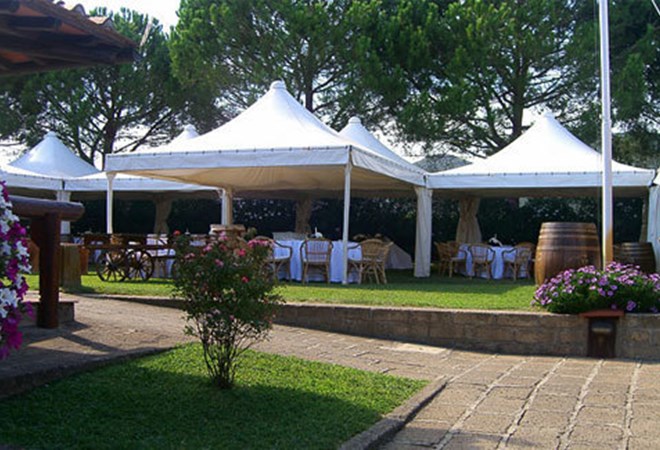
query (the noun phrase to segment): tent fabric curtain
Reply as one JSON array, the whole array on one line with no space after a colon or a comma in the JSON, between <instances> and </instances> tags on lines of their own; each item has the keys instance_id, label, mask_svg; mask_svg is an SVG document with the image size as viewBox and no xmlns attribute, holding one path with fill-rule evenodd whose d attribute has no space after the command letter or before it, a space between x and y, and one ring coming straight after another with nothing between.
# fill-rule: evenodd
<instances>
[{"instance_id":1,"label":"tent fabric curtain","mask_svg":"<svg viewBox=\"0 0 660 450\"><path fill-rule=\"evenodd\" d=\"M417 196L417 216L416 233L415 256L414 277L430 277L431 253L432 229L432 191L426 188L416 187L415 189Z\"/></svg>"},{"instance_id":2,"label":"tent fabric curtain","mask_svg":"<svg viewBox=\"0 0 660 450\"><path fill-rule=\"evenodd\" d=\"M311 234L311 228L309 223L311 218L312 211L312 207L313 203L311 198L304 198L306 199L296 200L296 207L295 232L307 235Z\"/></svg>"},{"instance_id":3,"label":"tent fabric curtain","mask_svg":"<svg viewBox=\"0 0 660 450\"><path fill-rule=\"evenodd\" d=\"M169 216L172 209L172 198L159 198L155 203L155 207L154 234L169 234L169 228L167 224L167 220Z\"/></svg>"},{"instance_id":4,"label":"tent fabric curtain","mask_svg":"<svg viewBox=\"0 0 660 450\"><path fill-rule=\"evenodd\" d=\"M656 265L656 271L660 270L660 223L658 223L658 218L660 214L660 186L654 184L649 190L648 224L647 227L647 241L651 243L654 249Z\"/></svg>"},{"instance_id":5,"label":"tent fabric curtain","mask_svg":"<svg viewBox=\"0 0 660 450\"><path fill-rule=\"evenodd\" d=\"M480 203L480 199L472 197L473 198L464 198L459 201L459 218L456 235L456 241L462 243L477 243L482 242L482 236L477 216Z\"/></svg>"},{"instance_id":6,"label":"tent fabric curtain","mask_svg":"<svg viewBox=\"0 0 660 450\"><path fill-rule=\"evenodd\" d=\"M222 189L222 199L221 222L222 225L233 225L233 191L230 189Z\"/></svg>"},{"instance_id":7,"label":"tent fabric curtain","mask_svg":"<svg viewBox=\"0 0 660 450\"><path fill-rule=\"evenodd\" d=\"M641 242L645 242L648 234L649 210L649 196L643 198L642 212L641 215L641 225L639 241Z\"/></svg>"}]
</instances>

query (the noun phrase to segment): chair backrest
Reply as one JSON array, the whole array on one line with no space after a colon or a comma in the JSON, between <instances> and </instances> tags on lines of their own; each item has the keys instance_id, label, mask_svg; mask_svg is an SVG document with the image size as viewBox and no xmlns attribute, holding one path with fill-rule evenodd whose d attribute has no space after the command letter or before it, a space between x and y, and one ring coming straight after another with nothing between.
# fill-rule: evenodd
<instances>
[{"instance_id":1,"label":"chair backrest","mask_svg":"<svg viewBox=\"0 0 660 450\"><path fill-rule=\"evenodd\" d=\"M439 260L442 261L449 261L455 254L453 251L453 247L448 243L438 242L434 242L437 251Z\"/></svg>"},{"instance_id":2,"label":"chair backrest","mask_svg":"<svg viewBox=\"0 0 660 450\"><path fill-rule=\"evenodd\" d=\"M481 263L492 262L494 258L494 251L488 245L484 244L471 244L469 247L469 251L472 257L473 263Z\"/></svg>"},{"instance_id":3,"label":"chair backrest","mask_svg":"<svg viewBox=\"0 0 660 450\"><path fill-rule=\"evenodd\" d=\"M304 240L303 244L300 249L301 253L301 258L304 262L319 263L329 263L333 245L329 239L321 238L309 238Z\"/></svg>"},{"instance_id":4,"label":"chair backrest","mask_svg":"<svg viewBox=\"0 0 660 450\"><path fill-rule=\"evenodd\" d=\"M386 243L379 239L368 239L359 243L359 245L361 250L362 260L367 261L371 261L380 262L385 260L389 251L389 247L391 246L391 243Z\"/></svg>"},{"instance_id":5,"label":"chair backrest","mask_svg":"<svg viewBox=\"0 0 660 450\"><path fill-rule=\"evenodd\" d=\"M531 260L533 255L532 250L529 246L523 245L517 245L515 248L515 261L517 265L527 264Z\"/></svg>"},{"instance_id":6,"label":"chair backrest","mask_svg":"<svg viewBox=\"0 0 660 450\"><path fill-rule=\"evenodd\" d=\"M533 256L533 253L534 255L536 249L536 245L534 243L530 242L521 242L516 245L516 248L521 247L525 247L529 248Z\"/></svg>"},{"instance_id":7,"label":"chair backrest","mask_svg":"<svg viewBox=\"0 0 660 450\"><path fill-rule=\"evenodd\" d=\"M457 255L459 252L461 245L459 242L455 241L448 241L446 244L450 252L452 257Z\"/></svg>"}]
</instances>

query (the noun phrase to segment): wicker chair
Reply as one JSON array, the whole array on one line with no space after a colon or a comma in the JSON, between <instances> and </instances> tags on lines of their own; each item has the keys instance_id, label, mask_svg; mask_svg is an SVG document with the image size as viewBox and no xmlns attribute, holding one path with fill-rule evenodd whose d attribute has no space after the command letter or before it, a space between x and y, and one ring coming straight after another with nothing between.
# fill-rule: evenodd
<instances>
[{"instance_id":1,"label":"wicker chair","mask_svg":"<svg viewBox=\"0 0 660 450\"><path fill-rule=\"evenodd\" d=\"M447 245L449 255L449 264L448 273L449 277L452 277L454 273L458 272L461 268L467 273L467 252L460 248L461 244L455 241L450 241L445 244Z\"/></svg>"},{"instance_id":2,"label":"wicker chair","mask_svg":"<svg viewBox=\"0 0 660 450\"><path fill-rule=\"evenodd\" d=\"M302 282L307 284L309 269L319 269L324 276L327 283L330 283L330 263L333 244L329 239L321 238L309 238L304 240L300 250L302 266Z\"/></svg>"},{"instance_id":3,"label":"wicker chair","mask_svg":"<svg viewBox=\"0 0 660 450\"><path fill-rule=\"evenodd\" d=\"M525 268L526 277L530 277L530 263L532 259L532 249L526 245L518 245L510 250L503 252L503 258L505 266L504 271L505 275L510 267L512 273L512 279L516 281L520 272L521 268Z\"/></svg>"},{"instance_id":4,"label":"wicker chair","mask_svg":"<svg viewBox=\"0 0 660 450\"><path fill-rule=\"evenodd\" d=\"M469 251L472 257L473 274L478 275L482 269L486 271L487 278L492 278L492 274L491 265L495 257L495 252L488 244L471 244L469 247Z\"/></svg>"},{"instance_id":5,"label":"wicker chair","mask_svg":"<svg viewBox=\"0 0 660 450\"><path fill-rule=\"evenodd\" d=\"M265 270L277 281L279 278L279 273L283 268L285 271L285 276L286 280L291 280L291 260L293 251L292 247L282 244L271 238L264 236L257 236L253 240L267 241L271 247L266 261Z\"/></svg>"},{"instance_id":6,"label":"wicker chair","mask_svg":"<svg viewBox=\"0 0 660 450\"><path fill-rule=\"evenodd\" d=\"M447 244L442 242L434 242L435 249L438 255L438 275L441 275L449 270L450 261L451 257L450 250Z\"/></svg>"},{"instance_id":7,"label":"wicker chair","mask_svg":"<svg viewBox=\"0 0 660 450\"><path fill-rule=\"evenodd\" d=\"M389 252L394 242L384 242L379 239L369 239L359 243L356 247L359 247L361 251L361 257L358 259L349 258L349 272L353 269L357 271L358 275L358 282L362 283L363 279L372 278L378 284L387 284L387 279L385 270L385 266Z\"/></svg>"},{"instance_id":8,"label":"wicker chair","mask_svg":"<svg viewBox=\"0 0 660 450\"><path fill-rule=\"evenodd\" d=\"M535 258L536 246L534 243L530 242L522 242L517 244L517 247L528 247L530 250L531 256L528 265L528 273L532 274L533 276L534 272Z\"/></svg>"}]
</instances>

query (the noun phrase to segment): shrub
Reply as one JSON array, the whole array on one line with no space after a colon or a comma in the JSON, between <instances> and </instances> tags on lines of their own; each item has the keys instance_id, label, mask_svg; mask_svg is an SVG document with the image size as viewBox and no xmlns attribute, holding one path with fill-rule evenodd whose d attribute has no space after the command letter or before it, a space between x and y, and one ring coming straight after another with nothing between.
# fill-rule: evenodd
<instances>
[{"instance_id":1,"label":"shrub","mask_svg":"<svg viewBox=\"0 0 660 450\"><path fill-rule=\"evenodd\" d=\"M22 342L22 335L18 328L23 314L33 314L30 305L23 303L23 298L28 289L25 279L20 273L29 273L31 269L29 262L26 238L26 231L12 211L12 206L4 182L0 182L0 360L8 356L11 350L19 348Z\"/></svg>"},{"instance_id":2,"label":"shrub","mask_svg":"<svg viewBox=\"0 0 660 450\"><path fill-rule=\"evenodd\" d=\"M660 275L656 274L648 275L640 271L639 267L612 262L603 270L598 270L593 265L564 271L542 285L537 289L532 303L540 306L551 312L575 314L597 309L607 309L620 310L628 312L648 312L657 313L660 308Z\"/></svg>"},{"instance_id":3,"label":"shrub","mask_svg":"<svg viewBox=\"0 0 660 450\"><path fill-rule=\"evenodd\" d=\"M193 247L188 236L180 236L175 241L177 272L174 282L175 296L183 299L188 322L186 333L198 337L202 343L205 362L210 375L216 385L225 390L233 385L237 358L254 342L265 337L272 324L274 313L281 301L280 297L272 293L274 283L265 268L266 259L270 251L269 242L254 240L247 243L241 240L228 240L223 236L203 246Z\"/></svg>"}]
</instances>

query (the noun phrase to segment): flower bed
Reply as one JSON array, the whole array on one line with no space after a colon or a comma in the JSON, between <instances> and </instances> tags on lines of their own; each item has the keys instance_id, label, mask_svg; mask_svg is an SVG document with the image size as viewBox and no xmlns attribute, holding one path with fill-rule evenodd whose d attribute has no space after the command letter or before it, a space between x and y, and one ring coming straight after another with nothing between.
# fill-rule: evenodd
<instances>
[{"instance_id":1,"label":"flower bed","mask_svg":"<svg viewBox=\"0 0 660 450\"><path fill-rule=\"evenodd\" d=\"M28 289L25 279L20 273L29 273L30 269L26 238L26 232L12 211L12 206L4 182L0 182L0 334L0 359L6 358L12 349L18 349L22 342L22 333L17 329L23 315L32 313L30 305L23 303L23 298Z\"/></svg>"},{"instance_id":2,"label":"flower bed","mask_svg":"<svg viewBox=\"0 0 660 450\"><path fill-rule=\"evenodd\" d=\"M660 274L647 274L640 271L638 266L628 265L612 262L603 270L597 269L593 266L587 266L577 269L572 269L562 272L542 285L537 289L532 303L540 306L551 312L575 314L598 309L609 309L640 313L657 313L660 309Z\"/></svg>"}]
</instances>

